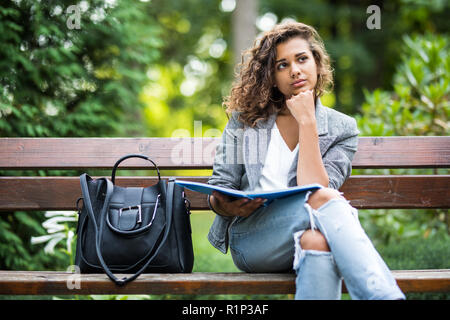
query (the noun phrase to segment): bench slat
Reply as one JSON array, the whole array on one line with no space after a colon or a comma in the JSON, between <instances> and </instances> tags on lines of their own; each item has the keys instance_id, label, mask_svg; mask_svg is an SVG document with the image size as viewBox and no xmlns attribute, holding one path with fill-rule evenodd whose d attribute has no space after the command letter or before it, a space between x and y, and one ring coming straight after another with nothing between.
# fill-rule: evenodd
<instances>
[{"instance_id":1,"label":"bench slat","mask_svg":"<svg viewBox=\"0 0 450 320\"><path fill-rule=\"evenodd\" d=\"M103 274L89 274L75 275L63 272L31 271L0 271L0 294L15 295L62 295L85 294L164 294L168 293L176 294L295 294L295 274L276 274L220 273L165 274L144 274L132 282L122 287L117 286ZM439 270L397 270L392 272L400 288L405 292L445 292L450 291L450 269L443 269ZM80 289L69 289L67 284L75 284L79 278ZM344 284L342 292L347 292Z\"/></svg>"},{"instance_id":2,"label":"bench slat","mask_svg":"<svg viewBox=\"0 0 450 320\"><path fill-rule=\"evenodd\" d=\"M214 158L215 148L220 138L168 138L0 138L0 169L64 169L111 168L118 159L125 154L138 153L147 155L154 160L161 169L211 169ZM450 136L432 137L408 137L360 137L358 149L353 161L353 168L431 168L435 167L446 168L450 167ZM121 168L148 168L148 162L138 159L129 159L122 164ZM180 150L189 150L192 156L180 163L179 159L184 155Z\"/></svg>"},{"instance_id":3,"label":"bench slat","mask_svg":"<svg viewBox=\"0 0 450 320\"><path fill-rule=\"evenodd\" d=\"M388 176L351 176L342 187L341 190L354 207L361 209L378 208L450 208L450 175L434 176L400 176L390 175ZM0 177L0 211L15 210L75 210L75 202L81 195L79 177ZM157 178L153 177L117 177L116 185L145 187L156 184ZM187 196L191 202L192 210L209 210L205 195L199 193L186 190ZM208 177L176 177L183 180L202 182L207 182Z\"/></svg>"},{"instance_id":4,"label":"bench slat","mask_svg":"<svg viewBox=\"0 0 450 320\"><path fill-rule=\"evenodd\" d=\"M0 138L0 169L12 170L31 169L111 169L118 158L126 154L136 153L149 155L161 169L212 169L215 149L221 138L184 138L180 139L164 138ZM294 274L203 273L183 274L146 274L124 287L115 286L104 274L74 275L62 272L18 271L0 271L0 294L62 295L85 294L277 294L295 293ZM354 207L362 209L374 208L450 208L450 175L414 176L379 175L375 176L351 176L341 188ZM352 164L354 168L450 168L450 136L438 137L360 137L358 149ZM74 210L75 202L80 195L79 177L0 177L0 211L23 210ZM404 270L392 271L397 282L404 292L450 292L450 269L435 270ZM148 186L156 183L155 177L119 177L117 184L125 186ZM194 209L208 209L205 196L196 192L186 191ZM148 163L142 160L132 159L121 164L122 169L150 169ZM69 290L67 280L81 278L81 289ZM209 177L177 177L186 180L206 182ZM193 156L180 162L186 150ZM345 283L343 289L346 293Z\"/></svg>"}]
</instances>

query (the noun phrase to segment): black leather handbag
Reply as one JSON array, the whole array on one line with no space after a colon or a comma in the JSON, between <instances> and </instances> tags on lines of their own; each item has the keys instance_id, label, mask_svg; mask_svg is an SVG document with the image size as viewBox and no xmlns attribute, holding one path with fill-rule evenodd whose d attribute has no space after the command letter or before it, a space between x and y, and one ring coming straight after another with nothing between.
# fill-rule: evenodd
<instances>
[{"instance_id":1,"label":"black leather handbag","mask_svg":"<svg viewBox=\"0 0 450 320\"><path fill-rule=\"evenodd\" d=\"M105 272L117 285L122 285L135 279L142 273L188 273L192 271L194 258L192 244L190 220L190 207L189 200L185 197L184 188L174 183L175 179L171 178L167 181L161 179L159 170L156 164L147 156L136 154L131 154L120 158L113 167L111 180L105 178L93 179L85 173L80 176L80 180L82 195L83 205L79 213L77 232L77 242L75 263L80 269L80 273L100 273ZM158 181L155 185L147 187L122 187L114 185L116 169L122 161L134 157L140 158L150 161L156 168L158 175ZM124 273L133 275L121 279L117 278L113 273Z\"/></svg>"}]
</instances>

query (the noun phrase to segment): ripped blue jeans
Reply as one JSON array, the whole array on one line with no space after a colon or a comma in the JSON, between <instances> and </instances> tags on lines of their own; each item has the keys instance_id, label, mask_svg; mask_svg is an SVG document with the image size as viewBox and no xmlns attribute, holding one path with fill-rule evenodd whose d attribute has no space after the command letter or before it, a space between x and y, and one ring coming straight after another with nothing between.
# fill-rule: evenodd
<instances>
[{"instance_id":1,"label":"ripped blue jeans","mask_svg":"<svg viewBox=\"0 0 450 320\"><path fill-rule=\"evenodd\" d=\"M312 209L307 202L310 192L295 195L273 201L266 207L260 207L248 217L238 217L229 228L230 250L234 263L241 270L247 272L296 272L296 290L295 299L335 300L341 298L342 278L352 299L401 299L405 298L388 268L359 223L357 211L343 197L330 200L317 210ZM331 251L303 250L300 245L300 236L308 229L318 229L325 238Z\"/></svg>"}]
</instances>

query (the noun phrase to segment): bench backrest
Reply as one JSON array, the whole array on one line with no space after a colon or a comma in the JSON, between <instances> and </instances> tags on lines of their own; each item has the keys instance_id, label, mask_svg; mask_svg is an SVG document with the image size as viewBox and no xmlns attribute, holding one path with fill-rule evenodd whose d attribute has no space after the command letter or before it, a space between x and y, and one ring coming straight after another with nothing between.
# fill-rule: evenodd
<instances>
[{"instance_id":1,"label":"bench backrest","mask_svg":"<svg viewBox=\"0 0 450 320\"><path fill-rule=\"evenodd\" d=\"M215 149L221 138L0 138L0 170L74 169L89 173L89 169L111 169L116 161L125 154L137 153L148 155L162 170L171 169L212 169ZM353 206L364 209L373 208L450 208L450 175L446 174L416 175L352 175L340 189ZM450 168L450 137L360 137L358 148L352 164L354 169L421 168ZM75 210L76 199L81 195L78 176L50 176L46 177L34 176L14 176L10 174L0 177L0 211L25 210ZM118 176L116 184L126 186L146 186L155 184L157 178L152 176L126 177ZM193 209L208 209L205 195L186 190ZM130 159L121 164L120 169L149 169L148 162L138 159ZM185 180L207 182L208 176L191 176L178 177Z\"/></svg>"}]
</instances>

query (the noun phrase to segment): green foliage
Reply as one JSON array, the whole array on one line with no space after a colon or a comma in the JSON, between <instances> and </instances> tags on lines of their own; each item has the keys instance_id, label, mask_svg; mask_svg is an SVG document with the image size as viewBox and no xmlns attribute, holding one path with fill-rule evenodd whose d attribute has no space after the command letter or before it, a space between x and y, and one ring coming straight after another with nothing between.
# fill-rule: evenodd
<instances>
[{"instance_id":1,"label":"green foliage","mask_svg":"<svg viewBox=\"0 0 450 320\"><path fill-rule=\"evenodd\" d=\"M148 4L137 1L85 1L79 4L80 14L80 29L69 27L68 23L74 13L66 10L75 3L74 1L23 1L2 1L0 5L0 137L54 137L129 136L142 134L144 130L140 115L144 106L138 98L142 88L149 81L145 71L160 58L161 30L156 20L144 13ZM54 269L66 264L67 256L59 251L51 258L29 244L30 237L43 235L44 231L40 225L45 219L42 212L20 212L0 214L0 262L2 269ZM3 175L28 175L28 172L0 172ZM72 174L66 171L63 175Z\"/></svg>"},{"instance_id":2,"label":"green foliage","mask_svg":"<svg viewBox=\"0 0 450 320\"><path fill-rule=\"evenodd\" d=\"M360 220L365 230L376 245L394 243L406 239L426 239L431 236L448 233L448 228L446 224L448 214L447 210L389 210L378 209L374 210L360 210Z\"/></svg>"},{"instance_id":3,"label":"green foliage","mask_svg":"<svg viewBox=\"0 0 450 320\"><path fill-rule=\"evenodd\" d=\"M393 79L394 92L377 89L371 94L368 90L364 90L366 100L362 106L362 115L357 117L359 127L364 135L378 136L405 135L444 135L448 133L450 112L450 70L449 37L439 35L428 35L424 36L404 37L404 48L401 63L398 67Z\"/></svg>"},{"instance_id":4,"label":"green foliage","mask_svg":"<svg viewBox=\"0 0 450 320\"><path fill-rule=\"evenodd\" d=\"M138 98L141 88L149 80L143 71L160 56L158 48L161 44L158 25L142 11L145 4L128 1L118 1L114 4L109 4L102 1L90 1L87 7L80 7L80 29L69 27L68 21L73 18L66 10L74 1L46 1L40 2L25 0L23 1L8 1L0 6L0 97L0 136L60 137L65 136L99 136L116 134L121 135L143 131L138 120L142 105Z\"/></svg>"},{"instance_id":5,"label":"green foliage","mask_svg":"<svg viewBox=\"0 0 450 320\"><path fill-rule=\"evenodd\" d=\"M37 245L35 244L47 243L44 248L44 252L51 255L55 255L55 247L60 252L68 256L69 258L69 265L73 265L74 261L76 241L75 242L76 225L78 220L78 216L77 212L63 212L46 212L44 217L49 218L43 222L42 225L46 230L46 234L38 237L31 237L31 244Z\"/></svg>"},{"instance_id":6,"label":"green foliage","mask_svg":"<svg viewBox=\"0 0 450 320\"><path fill-rule=\"evenodd\" d=\"M148 9L149 15L153 16L163 28L165 36L163 44L161 48L162 56L160 63L149 69L147 75L153 81L145 87L140 96L141 101L147 106L144 119L147 129L147 135L154 137L160 136L170 137L175 135L194 136L207 136L207 129L216 128L220 129L225 126L227 118L222 107L223 96L228 94L227 90L230 85L233 74L232 70L230 21L231 15L219 10L219 1L205 1L201 0L187 1L175 1L153 0ZM201 130L194 130L194 121L201 121ZM220 134L216 132L215 137Z\"/></svg>"},{"instance_id":7,"label":"green foliage","mask_svg":"<svg viewBox=\"0 0 450 320\"><path fill-rule=\"evenodd\" d=\"M44 235L45 231L38 221L43 218L37 213L35 217L27 213L18 211L14 213L2 213L0 221L0 269L4 270L8 269L25 270L44 270L48 268L60 269L67 265L68 259L62 252L56 252L54 256L50 256L41 251L39 247L33 246L30 241L30 235Z\"/></svg>"},{"instance_id":8,"label":"green foliage","mask_svg":"<svg viewBox=\"0 0 450 320\"><path fill-rule=\"evenodd\" d=\"M396 242L386 246L381 246L377 248L390 269L395 270L434 269L449 269L450 251L448 245L450 238L446 233L441 233L426 239L408 239ZM450 293L406 293L407 299L439 299L446 300L450 299Z\"/></svg>"},{"instance_id":9,"label":"green foliage","mask_svg":"<svg viewBox=\"0 0 450 320\"><path fill-rule=\"evenodd\" d=\"M366 101L362 104L362 114L356 117L359 128L363 136L382 136L447 135L449 128L450 100L450 71L449 38L444 35L429 35L421 36L404 36L401 61L393 78L393 91L388 91L377 89L372 92L365 90ZM362 224L376 243L388 243L402 239L418 237L425 238L436 233L445 232L450 232L448 210L417 210L413 212L402 210L366 210L360 215ZM352 174L414 174L449 173L444 169L394 169L390 170L354 170Z\"/></svg>"}]
</instances>

